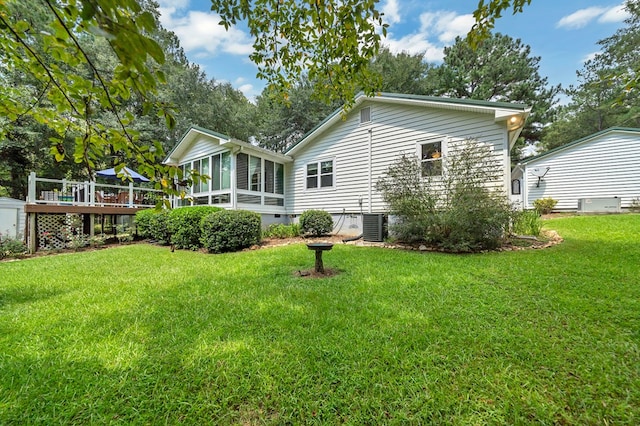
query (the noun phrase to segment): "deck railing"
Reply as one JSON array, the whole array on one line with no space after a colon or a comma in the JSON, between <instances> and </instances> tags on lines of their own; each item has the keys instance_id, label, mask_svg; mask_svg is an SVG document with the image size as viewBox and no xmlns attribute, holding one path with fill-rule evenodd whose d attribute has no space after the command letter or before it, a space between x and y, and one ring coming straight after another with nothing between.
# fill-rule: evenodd
<instances>
[{"instance_id":1,"label":"deck railing","mask_svg":"<svg viewBox=\"0 0 640 426\"><path fill-rule=\"evenodd\" d=\"M91 181L77 181L42 178L37 177L34 171L29 174L27 204L36 204L66 205L85 206L133 207L150 207L155 205L162 196L162 191L135 185L132 181L126 185L104 184Z\"/></svg>"}]
</instances>

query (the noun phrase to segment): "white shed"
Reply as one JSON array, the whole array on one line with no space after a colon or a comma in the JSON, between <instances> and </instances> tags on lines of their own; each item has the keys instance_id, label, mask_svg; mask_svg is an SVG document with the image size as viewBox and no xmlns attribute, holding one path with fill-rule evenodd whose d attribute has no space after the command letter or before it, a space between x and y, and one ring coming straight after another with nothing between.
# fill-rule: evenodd
<instances>
[{"instance_id":1,"label":"white shed","mask_svg":"<svg viewBox=\"0 0 640 426\"><path fill-rule=\"evenodd\" d=\"M619 128L613 127L572 142L524 161L515 168L512 174L512 179L520 179L522 203L525 208L533 208L533 202L537 199L550 197L558 201L555 210L564 211L614 211L620 208L629 208L634 200L640 198L640 128Z\"/></svg>"},{"instance_id":2,"label":"white shed","mask_svg":"<svg viewBox=\"0 0 640 426\"><path fill-rule=\"evenodd\" d=\"M21 238L24 236L25 220L25 207L26 202L17 199L2 197L0 197L0 233L4 236L8 235L13 238Z\"/></svg>"}]
</instances>

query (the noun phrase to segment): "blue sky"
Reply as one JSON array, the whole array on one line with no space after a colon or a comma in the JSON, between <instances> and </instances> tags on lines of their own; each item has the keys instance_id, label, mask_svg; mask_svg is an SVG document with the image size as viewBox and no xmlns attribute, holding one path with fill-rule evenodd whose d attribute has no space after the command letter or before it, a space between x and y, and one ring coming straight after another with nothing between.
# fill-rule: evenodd
<instances>
[{"instance_id":1,"label":"blue sky","mask_svg":"<svg viewBox=\"0 0 640 426\"><path fill-rule=\"evenodd\" d=\"M532 55L541 57L540 74L548 78L551 85L561 84L565 87L576 82L576 71L580 69L585 61L600 50L597 41L614 34L616 30L624 25L623 20L627 17L622 0L533 0L523 13L516 15L506 14L497 23L495 30L519 39L532 48ZM218 25L219 17L210 11L210 0L159 0L161 11L161 21L164 27L176 33L190 61L199 64L210 78L220 81L227 81L251 99L260 94L264 86L264 82L256 78L256 66L249 61L252 41L246 29L241 26L226 31L223 26ZM382 41L394 52L424 53L425 60L432 63L442 63L443 48L452 44L456 36L466 34L473 24L472 14L478 0L380 0L379 9L385 13L385 20L389 25L388 37Z\"/></svg>"}]
</instances>

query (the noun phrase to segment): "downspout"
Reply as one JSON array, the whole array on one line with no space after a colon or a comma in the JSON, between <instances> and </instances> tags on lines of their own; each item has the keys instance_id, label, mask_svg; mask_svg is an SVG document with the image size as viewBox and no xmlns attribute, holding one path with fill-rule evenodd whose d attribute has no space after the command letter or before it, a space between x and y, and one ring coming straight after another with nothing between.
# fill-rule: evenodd
<instances>
[{"instance_id":1,"label":"downspout","mask_svg":"<svg viewBox=\"0 0 640 426\"><path fill-rule=\"evenodd\" d=\"M240 153L241 148L239 149L234 148L230 150L231 157L230 155L230 165L231 171L230 169L231 203L231 208L236 211L237 207L237 155L239 151Z\"/></svg>"},{"instance_id":2,"label":"downspout","mask_svg":"<svg viewBox=\"0 0 640 426\"><path fill-rule=\"evenodd\" d=\"M372 183L373 185L372 178L372 134L373 130L371 126L368 130L368 213L372 213Z\"/></svg>"}]
</instances>

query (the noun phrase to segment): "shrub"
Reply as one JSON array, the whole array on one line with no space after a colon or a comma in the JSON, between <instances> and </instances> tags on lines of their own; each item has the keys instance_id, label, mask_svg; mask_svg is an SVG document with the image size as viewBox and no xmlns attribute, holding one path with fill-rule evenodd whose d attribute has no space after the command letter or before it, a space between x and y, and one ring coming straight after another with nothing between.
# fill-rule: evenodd
<instances>
[{"instance_id":1,"label":"shrub","mask_svg":"<svg viewBox=\"0 0 640 426\"><path fill-rule=\"evenodd\" d=\"M210 252L215 253L234 251L240 250L260 242L261 228L261 218L259 214L254 212L239 210L224 210L212 213L203 217L201 223L201 240L202 246Z\"/></svg>"},{"instance_id":2,"label":"shrub","mask_svg":"<svg viewBox=\"0 0 640 426\"><path fill-rule=\"evenodd\" d=\"M445 167L441 175L422 177L422 165L415 155L403 155L389 167L386 175L376 183L376 189L380 191L392 214L397 218L390 229L395 237L403 241L411 242L424 241L449 251L464 252L495 248L500 246L504 240L513 214L513 209L507 197L502 191L500 168L493 160L492 150L487 146L471 139L451 144L449 154L445 160Z\"/></svg>"},{"instance_id":3,"label":"shrub","mask_svg":"<svg viewBox=\"0 0 640 426\"><path fill-rule=\"evenodd\" d=\"M152 238L152 229L153 215L157 214L160 212L154 209L148 208L147 209L143 209L136 212L135 219L136 228L139 236L143 238ZM98 232L97 227L95 232ZM100 232L102 231L100 228Z\"/></svg>"},{"instance_id":4,"label":"shrub","mask_svg":"<svg viewBox=\"0 0 640 426\"><path fill-rule=\"evenodd\" d=\"M636 197L632 199L632 200L629 208L631 212L638 213L640 212L640 197Z\"/></svg>"},{"instance_id":5,"label":"shrub","mask_svg":"<svg viewBox=\"0 0 640 426\"><path fill-rule=\"evenodd\" d=\"M321 210L307 210L301 214L299 222L300 222L300 229L303 234L311 234L315 236L319 236L327 234L331 232L333 228L333 221L332 217L328 212Z\"/></svg>"},{"instance_id":6,"label":"shrub","mask_svg":"<svg viewBox=\"0 0 640 426\"><path fill-rule=\"evenodd\" d=\"M193 206L191 207L181 207L172 210L169 215L169 227L171 234L171 242L176 248L183 249L196 250L203 246L200 241L201 233L201 222L203 217L209 214L222 210L221 208L212 206Z\"/></svg>"},{"instance_id":7,"label":"shrub","mask_svg":"<svg viewBox=\"0 0 640 426\"><path fill-rule=\"evenodd\" d=\"M540 218L540 213L535 209L533 210L524 210L515 214L514 217L512 229L513 233L520 235L524 235L539 236L541 231L542 225Z\"/></svg>"},{"instance_id":8,"label":"shrub","mask_svg":"<svg viewBox=\"0 0 640 426\"><path fill-rule=\"evenodd\" d=\"M144 238L155 240L161 244L169 244L171 240L171 233L169 227L169 217L170 211L165 209L157 209L149 208L137 212L135 216L136 229L139 235Z\"/></svg>"},{"instance_id":9,"label":"shrub","mask_svg":"<svg viewBox=\"0 0 640 426\"><path fill-rule=\"evenodd\" d=\"M262 236L266 238L280 238L280 239L297 237L300 236L300 224L291 224L287 225L281 224L272 224L265 230L263 230Z\"/></svg>"},{"instance_id":10,"label":"shrub","mask_svg":"<svg viewBox=\"0 0 640 426\"><path fill-rule=\"evenodd\" d=\"M23 241L6 235L4 237L0 232L0 259L7 257L13 257L18 256L27 252L27 248Z\"/></svg>"},{"instance_id":11,"label":"shrub","mask_svg":"<svg viewBox=\"0 0 640 426\"><path fill-rule=\"evenodd\" d=\"M551 212L556 205L558 201L550 197L546 197L548 198L543 198L534 200L533 204L535 209L541 214L547 214Z\"/></svg>"}]
</instances>

